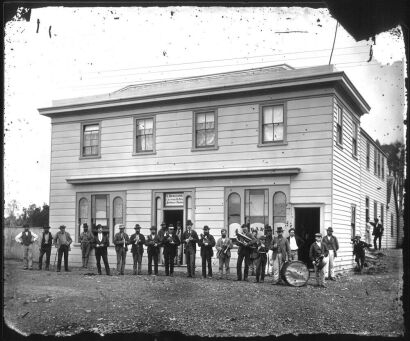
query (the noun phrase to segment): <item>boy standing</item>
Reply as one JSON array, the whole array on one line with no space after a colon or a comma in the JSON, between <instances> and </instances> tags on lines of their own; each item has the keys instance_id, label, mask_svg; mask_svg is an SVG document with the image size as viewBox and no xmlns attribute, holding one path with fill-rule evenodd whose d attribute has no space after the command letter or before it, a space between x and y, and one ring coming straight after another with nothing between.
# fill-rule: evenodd
<instances>
[{"instance_id":1,"label":"boy standing","mask_svg":"<svg viewBox=\"0 0 410 341\"><path fill-rule=\"evenodd\" d=\"M309 254L310 259L313 263L316 276L317 286L320 287L326 287L325 282L325 273L324 269L327 265L326 263L326 259L328 256L329 252L325 243L322 242L322 237L321 233L315 233L315 242L311 245L310 249Z\"/></svg>"},{"instance_id":2,"label":"boy standing","mask_svg":"<svg viewBox=\"0 0 410 341\"><path fill-rule=\"evenodd\" d=\"M226 280L228 277L230 270L229 266L231 254L231 249L233 248L233 244L231 240L227 237L227 231L224 227L221 231L221 238L219 238L216 244L217 253L219 261L219 269L220 279L224 278L223 277L223 269L225 265Z\"/></svg>"}]
</instances>

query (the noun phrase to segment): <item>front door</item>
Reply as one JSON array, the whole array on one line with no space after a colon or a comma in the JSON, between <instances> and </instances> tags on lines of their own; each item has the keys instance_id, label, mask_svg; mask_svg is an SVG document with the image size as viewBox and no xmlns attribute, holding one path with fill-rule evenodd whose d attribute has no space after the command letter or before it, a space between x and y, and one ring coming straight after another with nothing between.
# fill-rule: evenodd
<instances>
[{"instance_id":1,"label":"front door","mask_svg":"<svg viewBox=\"0 0 410 341\"><path fill-rule=\"evenodd\" d=\"M164 215L164 221L167 226L168 227L171 223L174 227L176 232L177 232L177 224L179 221L181 228L180 234L178 234L178 238L179 236L180 240L183 232L183 217L184 211L182 210L177 210L173 209L169 210L164 209L163 213ZM186 262L183 259L183 246L182 244L178 247L178 251L177 256L175 261L175 265L181 265Z\"/></svg>"},{"instance_id":2,"label":"front door","mask_svg":"<svg viewBox=\"0 0 410 341\"><path fill-rule=\"evenodd\" d=\"M303 246L299 252L299 259L307 264L309 268L313 267L309 258L309 251L310 247L315 240L315 233L320 233L320 207L311 207L307 208L295 208L295 234L302 238L305 242Z\"/></svg>"}]
</instances>

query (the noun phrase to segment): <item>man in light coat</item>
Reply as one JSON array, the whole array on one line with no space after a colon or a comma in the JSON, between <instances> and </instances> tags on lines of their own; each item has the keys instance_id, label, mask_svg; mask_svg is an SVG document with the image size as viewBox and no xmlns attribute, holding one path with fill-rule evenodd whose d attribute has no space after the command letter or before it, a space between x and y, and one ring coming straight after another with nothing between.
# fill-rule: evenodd
<instances>
[{"instance_id":1,"label":"man in light coat","mask_svg":"<svg viewBox=\"0 0 410 341\"><path fill-rule=\"evenodd\" d=\"M129 236L124 232L125 226L126 225L120 224L116 224L115 229L119 228L119 232L115 234L114 238L115 252L116 250L117 260L117 274L120 275L124 275L124 272L126 260L126 256L128 249L128 245L130 242Z\"/></svg>"},{"instance_id":2,"label":"man in light coat","mask_svg":"<svg viewBox=\"0 0 410 341\"><path fill-rule=\"evenodd\" d=\"M73 242L69 233L65 231L66 226L65 225L61 225L60 227L60 231L56 233L53 240L56 247L58 251L57 272L61 272L61 265L63 254L64 256L64 263L65 271L67 272L71 271L68 268L68 254L70 250L70 244Z\"/></svg>"},{"instance_id":3,"label":"man in light coat","mask_svg":"<svg viewBox=\"0 0 410 341\"><path fill-rule=\"evenodd\" d=\"M79 239L80 244L82 253L82 267L87 269L88 265L89 257L94 236L88 228L88 225L89 224L85 223L81 226L83 227L83 231L80 236Z\"/></svg>"},{"instance_id":4,"label":"man in light coat","mask_svg":"<svg viewBox=\"0 0 410 341\"><path fill-rule=\"evenodd\" d=\"M26 223L23 225L24 231L20 232L15 238L15 241L20 244L23 245L23 269L26 270L33 270L33 244L38 238L38 237L35 233L30 231L29 226L30 225Z\"/></svg>"},{"instance_id":5,"label":"man in light coat","mask_svg":"<svg viewBox=\"0 0 410 341\"><path fill-rule=\"evenodd\" d=\"M280 272L284 263L288 261L291 255L290 251L290 247L289 243L287 239L283 237L283 229L280 225L277 229L277 237L273 237L273 242L271 247L273 251L272 255L273 271L273 284L281 284L284 282L280 278Z\"/></svg>"}]
</instances>

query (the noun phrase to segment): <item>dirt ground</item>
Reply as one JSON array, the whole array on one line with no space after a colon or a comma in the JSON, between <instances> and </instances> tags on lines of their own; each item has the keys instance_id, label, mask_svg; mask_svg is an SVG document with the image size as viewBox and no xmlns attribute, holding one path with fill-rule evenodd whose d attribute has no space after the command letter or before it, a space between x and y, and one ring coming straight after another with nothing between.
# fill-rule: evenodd
<instances>
[{"instance_id":1,"label":"dirt ground","mask_svg":"<svg viewBox=\"0 0 410 341\"><path fill-rule=\"evenodd\" d=\"M378 256L378 263L361 274L351 272L337 276L337 281L327 281L328 288L315 287L314 273L306 286L298 288L285 285L272 285L270 276L264 283L254 283L254 276L248 282L216 279L186 278L185 272L177 273L175 277L165 277L160 271L160 276L97 276L96 271L73 269L71 273L33 270L22 270L22 261L6 260L4 264L4 317L7 325L22 335L36 334L60 336L67 336L87 332L103 335L114 333L144 333L157 334L161 332L178 331L187 336L216 337L238 336L247 337L290 334L344 334L394 336L402 336L404 332L403 312L401 299L402 291L402 250L389 250Z\"/></svg>"}]
</instances>

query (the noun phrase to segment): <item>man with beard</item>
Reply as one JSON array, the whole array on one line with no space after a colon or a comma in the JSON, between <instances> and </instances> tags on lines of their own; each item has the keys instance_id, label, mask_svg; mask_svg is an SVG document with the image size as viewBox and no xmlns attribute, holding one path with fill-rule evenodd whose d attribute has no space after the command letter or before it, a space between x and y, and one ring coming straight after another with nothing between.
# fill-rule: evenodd
<instances>
[{"instance_id":1,"label":"man with beard","mask_svg":"<svg viewBox=\"0 0 410 341\"><path fill-rule=\"evenodd\" d=\"M177 247L180 245L180 241L177 235L176 236L174 225L170 224L166 233L165 231L164 239L163 237L162 243L164 247L165 269L166 276L173 276L174 268L174 259L177 251Z\"/></svg>"},{"instance_id":2,"label":"man with beard","mask_svg":"<svg viewBox=\"0 0 410 341\"><path fill-rule=\"evenodd\" d=\"M206 265L208 265L208 277L212 279L212 264L211 259L213 255L213 247L216 245L214 237L209 233L209 228L206 224L203 229L203 234L201 234L201 237L198 244L201 248L202 268L202 278L206 278L207 276L206 269Z\"/></svg>"},{"instance_id":3,"label":"man with beard","mask_svg":"<svg viewBox=\"0 0 410 341\"><path fill-rule=\"evenodd\" d=\"M227 231L224 227L221 231L221 238L219 238L216 244L217 253L219 261L219 269L220 279L224 278L223 277L223 269L225 265L225 269L226 279L227 279L230 272L230 268L229 266L231 255L231 251L229 251L233 248L233 244L230 238L227 237Z\"/></svg>"}]
</instances>

